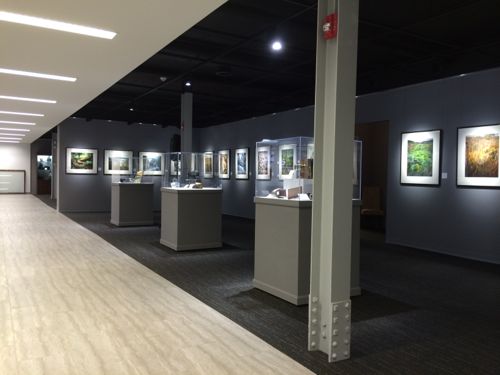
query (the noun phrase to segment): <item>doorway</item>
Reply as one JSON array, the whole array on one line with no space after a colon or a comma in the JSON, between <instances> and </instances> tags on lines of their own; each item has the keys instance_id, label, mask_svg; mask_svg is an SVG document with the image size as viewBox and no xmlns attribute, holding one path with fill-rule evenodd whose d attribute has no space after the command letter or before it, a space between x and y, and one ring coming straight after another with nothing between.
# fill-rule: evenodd
<instances>
[{"instance_id":1,"label":"doorway","mask_svg":"<svg viewBox=\"0 0 500 375\"><path fill-rule=\"evenodd\" d=\"M52 155L37 155L37 191L36 189L38 195L51 195L52 168Z\"/></svg>"}]
</instances>

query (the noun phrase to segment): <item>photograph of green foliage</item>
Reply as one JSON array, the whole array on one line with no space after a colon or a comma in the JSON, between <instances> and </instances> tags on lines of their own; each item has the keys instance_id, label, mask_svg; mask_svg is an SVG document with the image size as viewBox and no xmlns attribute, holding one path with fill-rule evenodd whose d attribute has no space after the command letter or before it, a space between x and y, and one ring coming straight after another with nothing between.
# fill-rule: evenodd
<instances>
[{"instance_id":1,"label":"photograph of green foliage","mask_svg":"<svg viewBox=\"0 0 500 375\"><path fill-rule=\"evenodd\" d=\"M417 185L440 186L440 158L441 130L431 130L429 131L423 131L402 133L401 146L401 177L400 184Z\"/></svg>"},{"instance_id":2,"label":"photograph of green foliage","mask_svg":"<svg viewBox=\"0 0 500 375\"><path fill-rule=\"evenodd\" d=\"M408 176L432 176L433 156L433 140L431 139L426 141L418 142L410 140L408 141L407 172Z\"/></svg>"}]
</instances>

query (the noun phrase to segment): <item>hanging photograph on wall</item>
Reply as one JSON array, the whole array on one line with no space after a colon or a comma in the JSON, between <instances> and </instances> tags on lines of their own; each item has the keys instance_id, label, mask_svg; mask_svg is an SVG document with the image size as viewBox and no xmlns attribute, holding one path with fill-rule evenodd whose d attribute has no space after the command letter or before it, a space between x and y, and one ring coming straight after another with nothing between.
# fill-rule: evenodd
<instances>
[{"instance_id":1,"label":"hanging photograph on wall","mask_svg":"<svg viewBox=\"0 0 500 375\"><path fill-rule=\"evenodd\" d=\"M128 175L132 174L133 153L132 151L110 150L105 150L104 157L104 175Z\"/></svg>"},{"instance_id":2,"label":"hanging photograph on wall","mask_svg":"<svg viewBox=\"0 0 500 375\"><path fill-rule=\"evenodd\" d=\"M441 130L433 130L429 131L420 131L416 132L402 133L401 154L401 174L400 183L410 185L421 185L436 186L440 185L440 164L440 156Z\"/></svg>"},{"instance_id":3,"label":"hanging photograph on wall","mask_svg":"<svg viewBox=\"0 0 500 375\"><path fill-rule=\"evenodd\" d=\"M97 174L97 165L98 149L71 148L66 148L66 174Z\"/></svg>"},{"instance_id":4,"label":"hanging photograph on wall","mask_svg":"<svg viewBox=\"0 0 500 375\"><path fill-rule=\"evenodd\" d=\"M256 180L271 180L271 154L269 146L256 147Z\"/></svg>"},{"instance_id":5,"label":"hanging photograph on wall","mask_svg":"<svg viewBox=\"0 0 500 375\"><path fill-rule=\"evenodd\" d=\"M181 156L180 154L170 158L170 176L180 176L181 172L181 166L182 168L181 160Z\"/></svg>"},{"instance_id":6,"label":"hanging photograph on wall","mask_svg":"<svg viewBox=\"0 0 500 375\"><path fill-rule=\"evenodd\" d=\"M278 162L279 169L279 179L289 179L296 178L295 167L297 163L297 152L295 144L290 144L284 145L279 146L279 164Z\"/></svg>"},{"instance_id":7,"label":"hanging photograph on wall","mask_svg":"<svg viewBox=\"0 0 500 375\"><path fill-rule=\"evenodd\" d=\"M203 177L206 178L213 178L213 152L205 152L203 155Z\"/></svg>"},{"instance_id":8,"label":"hanging photograph on wall","mask_svg":"<svg viewBox=\"0 0 500 375\"><path fill-rule=\"evenodd\" d=\"M229 179L230 177L230 150L222 150L218 152L218 162L219 178L222 179Z\"/></svg>"},{"instance_id":9,"label":"hanging photograph on wall","mask_svg":"<svg viewBox=\"0 0 500 375\"><path fill-rule=\"evenodd\" d=\"M249 154L249 148L240 148L235 150L235 178L238 179L248 179L249 177L249 170L248 166Z\"/></svg>"},{"instance_id":10,"label":"hanging photograph on wall","mask_svg":"<svg viewBox=\"0 0 500 375\"><path fill-rule=\"evenodd\" d=\"M457 161L457 186L492 187L496 188L500 187L499 143L500 141L500 125L460 128L458 130Z\"/></svg>"},{"instance_id":11,"label":"hanging photograph on wall","mask_svg":"<svg viewBox=\"0 0 500 375\"><path fill-rule=\"evenodd\" d=\"M165 166L164 158L164 154L157 152L140 152L139 155L140 164L139 168L143 171L143 175L148 175L152 176L157 175L163 175Z\"/></svg>"}]
</instances>

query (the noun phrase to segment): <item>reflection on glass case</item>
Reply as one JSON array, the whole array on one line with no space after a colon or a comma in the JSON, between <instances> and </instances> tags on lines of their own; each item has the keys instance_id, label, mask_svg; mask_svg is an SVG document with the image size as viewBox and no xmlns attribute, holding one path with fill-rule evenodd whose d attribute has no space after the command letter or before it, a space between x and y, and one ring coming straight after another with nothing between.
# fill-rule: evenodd
<instances>
[{"instance_id":1,"label":"reflection on glass case","mask_svg":"<svg viewBox=\"0 0 500 375\"><path fill-rule=\"evenodd\" d=\"M362 180L361 182L362 170L362 140L354 140L353 145L353 174L352 178L353 192L353 200L361 200L361 186Z\"/></svg>"},{"instance_id":2,"label":"reflection on glass case","mask_svg":"<svg viewBox=\"0 0 500 375\"><path fill-rule=\"evenodd\" d=\"M217 164L218 157L217 153L209 152L200 153L182 152L168 153L165 156L165 162L166 168L163 181L163 187L183 188L218 188L222 186L219 178L218 163Z\"/></svg>"},{"instance_id":3,"label":"reflection on glass case","mask_svg":"<svg viewBox=\"0 0 500 375\"><path fill-rule=\"evenodd\" d=\"M145 175L144 171L140 167L140 159L137 157L132 157L127 161L126 170L125 174L125 166L119 166L121 169L120 174L112 174L111 179L112 183L152 183L153 179L151 175Z\"/></svg>"},{"instance_id":4,"label":"reflection on glass case","mask_svg":"<svg viewBox=\"0 0 500 375\"><path fill-rule=\"evenodd\" d=\"M297 137L275 140L264 140L256 144L255 160L256 166L256 190L255 195L258 197L264 197L290 199L310 199L312 192L313 164L314 154L314 140L310 137Z\"/></svg>"}]
</instances>

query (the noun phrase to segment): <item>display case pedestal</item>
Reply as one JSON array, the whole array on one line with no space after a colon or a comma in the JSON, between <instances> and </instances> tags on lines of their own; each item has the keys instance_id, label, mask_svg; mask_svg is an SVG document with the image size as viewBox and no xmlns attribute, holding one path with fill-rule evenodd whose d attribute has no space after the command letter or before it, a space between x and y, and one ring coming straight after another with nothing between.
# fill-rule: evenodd
<instances>
[{"instance_id":1,"label":"display case pedestal","mask_svg":"<svg viewBox=\"0 0 500 375\"><path fill-rule=\"evenodd\" d=\"M217 248L222 246L221 230L222 188L216 188L190 189L164 187L162 190L162 217L161 238L160 243L174 250L178 251L213 248Z\"/></svg>"},{"instance_id":2,"label":"display case pedestal","mask_svg":"<svg viewBox=\"0 0 500 375\"><path fill-rule=\"evenodd\" d=\"M133 226L154 225L153 206L154 193L153 191L154 183L112 183L111 192L111 224L118 226Z\"/></svg>"},{"instance_id":3,"label":"display case pedestal","mask_svg":"<svg viewBox=\"0 0 500 375\"><path fill-rule=\"evenodd\" d=\"M289 200L273 198L255 197L254 200L256 208L255 221L255 266L253 283L255 287L285 300L296 305L308 304L310 285L311 229L312 201ZM361 291L359 284L359 219L360 201L353 201L353 234L351 272L351 296L359 295Z\"/></svg>"}]
</instances>

